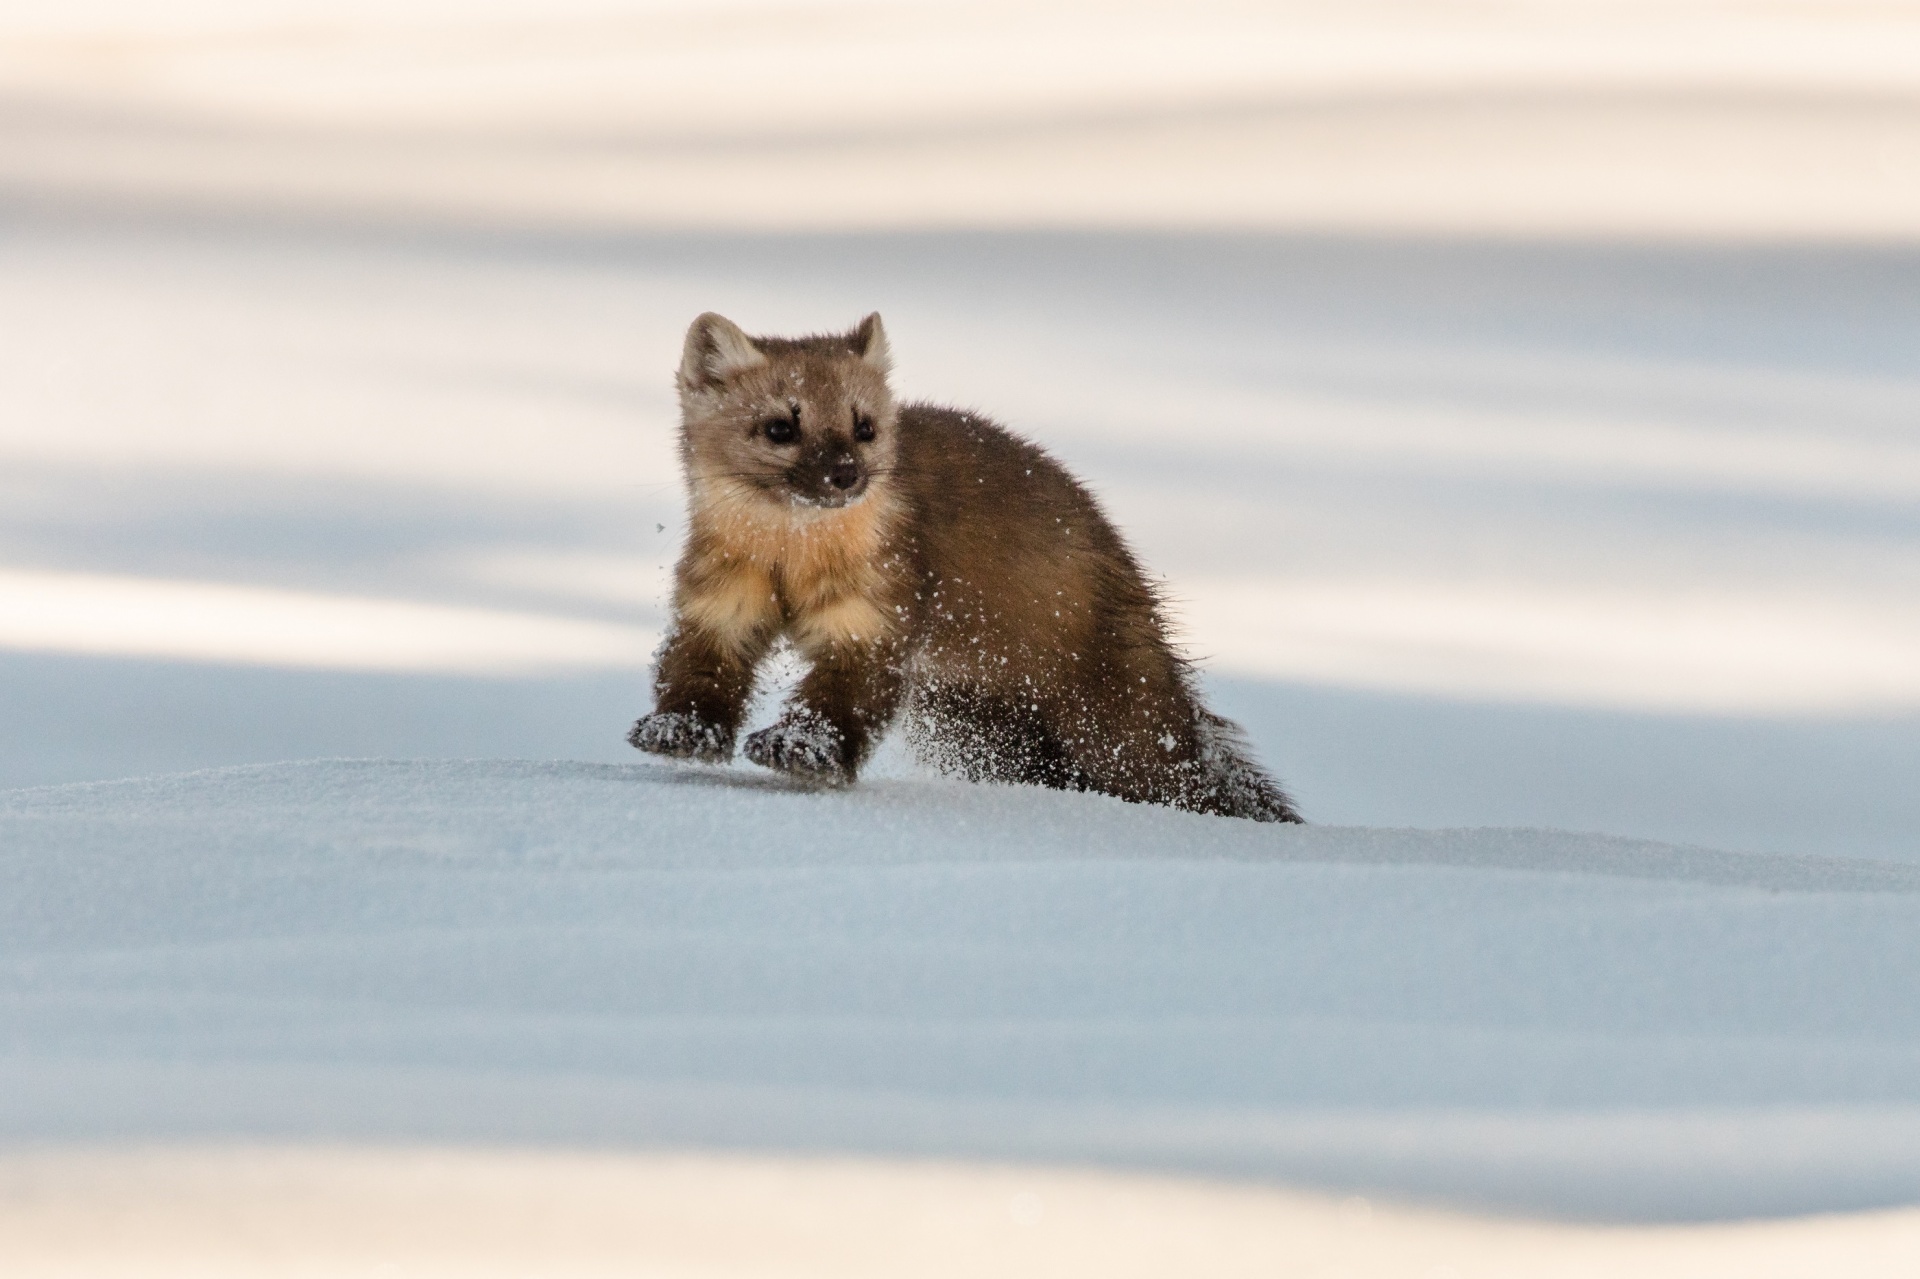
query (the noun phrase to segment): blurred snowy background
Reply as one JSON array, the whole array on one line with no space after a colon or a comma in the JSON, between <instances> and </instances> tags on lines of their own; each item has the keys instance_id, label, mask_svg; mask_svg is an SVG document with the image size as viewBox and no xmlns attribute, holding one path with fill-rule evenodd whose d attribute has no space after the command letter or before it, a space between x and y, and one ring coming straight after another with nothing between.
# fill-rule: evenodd
<instances>
[{"instance_id":1,"label":"blurred snowy background","mask_svg":"<svg viewBox=\"0 0 1920 1279\"><path fill-rule=\"evenodd\" d=\"M1176 598L1210 680L1318 821L1377 825L1548 825L1755 850L1920 858L1920 6L1726 2L1114 3L177 2L0 5L0 786L325 755L557 757L625 762L681 519L669 375L687 319L710 308L766 333L840 326L877 307L896 336L902 393L978 406L1044 443L1093 484Z\"/></svg>"}]
</instances>

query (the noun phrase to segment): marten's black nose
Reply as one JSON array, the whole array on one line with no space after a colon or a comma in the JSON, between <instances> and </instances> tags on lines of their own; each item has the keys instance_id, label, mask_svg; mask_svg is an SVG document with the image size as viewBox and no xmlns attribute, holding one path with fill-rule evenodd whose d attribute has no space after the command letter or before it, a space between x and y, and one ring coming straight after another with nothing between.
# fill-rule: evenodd
<instances>
[{"instance_id":1,"label":"marten's black nose","mask_svg":"<svg viewBox=\"0 0 1920 1279\"><path fill-rule=\"evenodd\" d=\"M848 490L856 486L861 478L858 464L854 459L843 457L834 463L828 475L828 479L832 486L841 490Z\"/></svg>"}]
</instances>

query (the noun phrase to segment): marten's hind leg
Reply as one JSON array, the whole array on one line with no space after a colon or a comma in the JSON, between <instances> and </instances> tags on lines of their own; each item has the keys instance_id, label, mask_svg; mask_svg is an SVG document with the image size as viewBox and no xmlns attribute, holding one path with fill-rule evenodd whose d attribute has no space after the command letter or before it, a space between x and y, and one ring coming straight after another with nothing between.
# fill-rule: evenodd
<instances>
[{"instance_id":1,"label":"marten's hind leg","mask_svg":"<svg viewBox=\"0 0 1920 1279\"><path fill-rule=\"evenodd\" d=\"M1129 801L1168 805L1196 812L1262 821L1301 822L1285 791L1255 762L1241 729L1201 706L1185 670L1170 658L1156 661L1151 651L1135 662L1102 671L1064 709L1065 722L1058 734L1083 787Z\"/></svg>"},{"instance_id":2,"label":"marten's hind leg","mask_svg":"<svg viewBox=\"0 0 1920 1279\"><path fill-rule=\"evenodd\" d=\"M907 720L907 740L917 757L932 767L977 782L1038 785L1058 789L1086 789L1068 752L1053 730L1049 717L1033 704L957 682L916 689Z\"/></svg>"}]
</instances>

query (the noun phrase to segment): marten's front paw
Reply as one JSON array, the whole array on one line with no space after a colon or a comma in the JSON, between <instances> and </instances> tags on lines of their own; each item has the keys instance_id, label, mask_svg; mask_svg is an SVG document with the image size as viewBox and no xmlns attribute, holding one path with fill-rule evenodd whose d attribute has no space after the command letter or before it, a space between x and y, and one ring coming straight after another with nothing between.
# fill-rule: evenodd
<instances>
[{"instance_id":1,"label":"marten's front paw","mask_svg":"<svg viewBox=\"0 0 1920 1279\"><path fill-rule=\"evenodd\" d=\"M753 763L809 781L826 785L845 785L853 780L853 772L845 763L845 742L840 732L824 720L812 717L790 717L748 736L744 744L744 754Z\"/></svg>"},{"instance_id":2,"label":"marten's front paw","mask_svg":"<svg viewBox=\"0 0 1920 1279\"><path fill-rule=\"evenodd\" d=\"M656 712L639 719L626 738L632 746L650 753L707 763L726 763L732 758L732 735L719 726L708 723L693 715L681 712Z\"/></svg>"}]
</instances>

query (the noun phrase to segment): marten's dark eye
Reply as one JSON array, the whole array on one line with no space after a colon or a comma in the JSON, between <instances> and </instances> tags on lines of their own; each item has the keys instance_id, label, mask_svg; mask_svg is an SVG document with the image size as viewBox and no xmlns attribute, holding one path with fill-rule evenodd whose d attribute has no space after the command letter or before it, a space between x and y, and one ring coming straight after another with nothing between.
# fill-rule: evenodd
<instances>
[{"instance_id":1,"label":"marten's dark eye","mask_svg":"<svg viewBox=\"0 0 1920 1279\"><path fill-rule=\"evenodd\" d=\"M770 442L783 445L794 442L800 434L799 417L799 409L796 404L788 417L769 419L762 424L761 430Z\"/></svg>"},{"instance_id":2,"label":"marten's dark eye","mask_svg":"<svg viewBox=\"0 0 1920 1279\"><path fill-rule=\"evenodd\" d=\"M863 412L855 411L853 418L853 438L859 442L871 442L875 437L875 430L871 416Z\"/></svg>"}]
</instances>

